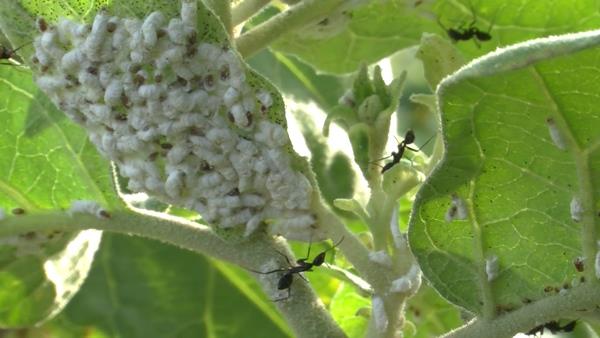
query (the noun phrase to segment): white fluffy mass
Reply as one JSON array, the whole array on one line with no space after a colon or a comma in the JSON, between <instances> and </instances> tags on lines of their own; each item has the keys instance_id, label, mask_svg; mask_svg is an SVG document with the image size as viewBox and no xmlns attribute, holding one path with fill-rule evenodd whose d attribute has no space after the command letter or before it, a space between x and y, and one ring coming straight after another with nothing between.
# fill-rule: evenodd
<instances>
[{"instance_id":1,"label":"white fluffy mass","mask_svg":"<svg viewBox=\"0 0 600 338\"><path fill-rule=\"evenodd\" d=\"M181 18L167 19L157 11L142 19L113 17L100 10L91 25L61 19L56 26L48 26L34 42L35 52L32 61L37 71L37 83L58 107L73 120L83 126L100 152L118 165L120 174L128 179L128 188L134 192L145 192L170 203L198 211L207 222L226 228L244 225L247 236L268 220L272 231L291 238L309 239L315 221L309 210L312 188L307 178L290 167L289 140L286 129L266 118L268 114L284 108L273 105L273 99L267 88L255 88L248 83L246 70L237 53L226 45L201 41L197 28L196 1L182 1Z\"/></svg>"}]
</instances>

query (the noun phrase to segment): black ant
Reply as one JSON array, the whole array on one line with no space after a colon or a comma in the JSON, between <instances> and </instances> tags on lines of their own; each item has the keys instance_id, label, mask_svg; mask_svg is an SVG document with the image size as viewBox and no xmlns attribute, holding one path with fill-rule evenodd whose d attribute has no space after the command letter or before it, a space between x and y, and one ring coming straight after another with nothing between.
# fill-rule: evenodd
<instances>
[{"instance_id":1,"label":"black ant","mask_svg":"<svg viewBox=\"0 0 600 338\"><path fill-rule=\"evenodd\" d=\"M407 145L414 143L415 137L413 130L408 130L405 135L403 140L400 142L398 142L397 148L397 152L392 152L390 156L387 156L379 159L375 161L377 161L391 157L392 157L392 161L388 162L382 167L381 174L385 173L386 171L390 169L395 165L399 163L406 149L408 149L415 152L419 151L424 146L433 138L433 134L419 149L412 148Z\"/></svg>"},{"instance_id":2,"label":"black ant","mask_svg":"<svg viewBox=\"0 0 600 338\"><path fill-rule=\"evenodd\" d=\"M561 331L566 332L572 332L574 329L576 324L575 320L566 324L566 325L562 326L556 321L552 321L535 327L526 333L528 335L537 335L537 333L544 334L544 329L548 329L553 334Z\"/></svg>"},{"instance_id":3,"label":"black ant","mask_svg":"<svg viewBox=\"0 0 600 338\"><path fill-rule=\"evenodd\" d=\"M285 268L276 269L266 272L251 270L253 272L261 274L269 274L279 272L285 272L279 279L277 287L278 290L288 290L287 296L273 300L275 302L286 300L291 296L291 288L294 274L298 274L301 278L308 282L300 273L307 271L313 271L312 268L320 266L324 263L327 252L335 248L343 241L344 237L342 237L339 241L330 248L320 253L314 258L312 262L307 262L310 254L311 244L309 246L306 258L301 258L296 261L296 265L292 265L288 257L284 254L278 251L277 252L284 257L289 266Z\"/></svg>"},{"instance_id":4,"label":"black ant","mask_svg":"<svg viewBox=\"0 0 600 338\"><path fill-rule=\"evenodd\" d=\"M474 9L471 4L471 10L473 14L473 19L467 28L463 28L463 25L457 28L446 28L441 22L439 18L437 19L438 23L447 34L450 39L454 42L463 41L467 41L473 39L473 40L479 49L480 45L479 42L489 41L493 38L490 33L493 26L493 19L487 31L482 31L475 27L477 20L476 14Z\"/></svg>"},{"instance_id":5,"label":"black ant","mask_svg":"<svg viewBox=\"0 0 600 338\"><path fill-rule=\"evenodd\" d=\"M0 45L0 60L9 60L13 58L16 54L16 52L25 46L31 43L31 42L22 45L15 49L11 49L11 48ZM0 65L9 65L14 66L14 64L7 62L2 62Z\"/></svg>"}]
</instances>

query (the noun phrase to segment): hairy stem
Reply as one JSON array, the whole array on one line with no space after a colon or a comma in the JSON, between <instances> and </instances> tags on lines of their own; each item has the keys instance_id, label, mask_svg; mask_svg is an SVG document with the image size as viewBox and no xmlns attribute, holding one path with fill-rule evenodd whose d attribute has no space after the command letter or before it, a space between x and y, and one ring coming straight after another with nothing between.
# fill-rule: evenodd
<instances>
[{"instance_id":1,"label":"hairy stem","mask_svg":"<svg viewBox=\"0 0 600 338\"><path fill-rule=\"evenodd\" d=\"M526 332L538 325L563 318L580 318L587 311L593 310L600 301L600 290L595 283L587 283L572 289L565 295L560 294L542 299L492 320L488 320L481 318L477 318L464 326L441 337L444 338L473 338L477 337L496 338L500 338L511 337L519 332Z\"/></svg>"},{"instance_id":2,"label":"hairy stem","mask_svg":"<svg viewBox=\"0 0 600 338\"><path fill-rule=\"evenodd\" d=\"M179 218L156 212L127 209L111 211L110 219L99 218L93 215L85 214L70 215L64 212L44 212L8 217L0 221L0 237L11 236L34 231L75 231L94 229L144 237L161 241L198 253L208 255L234 263L248 269L259 270L266 263L272 263L274 259L284 266L277 251L291 255L284 241L278 241L265 234L258 234L248 239L242 239L236 242L223 240L209 227ZM297 337L344 337L344 334L321 303L309 284L296 280L293 284L292 299L276 302L278 308L285 318ZM278 274L258 275L257 280L269 297L276 298Z\"/></svg>"},{"instance_id":3,"label":"hairy stem","mask_svg":"<svg viewBox=\"0 0 600 338\"><path fill-rule=\"evenodd\" d=\"M231 18L232 16L232 25L236 26L240 24L259 12L260 10L270 2L270 0L244 0L238 5L232 9Z\"/></svg>"},{"instance_id":4,"label":"hairy stem","mask_svg":"<svg viewBox=\"0 0 600 338\"><path fill-rule=\"evenodd\" d=\"M284 34L295 30L313 21L323 17L330 13L345 2L345 0L304 0L285 11L273 17L239 37L236 41L237 49L245 59L264 48Z\"/></svg>"}]
</instances>

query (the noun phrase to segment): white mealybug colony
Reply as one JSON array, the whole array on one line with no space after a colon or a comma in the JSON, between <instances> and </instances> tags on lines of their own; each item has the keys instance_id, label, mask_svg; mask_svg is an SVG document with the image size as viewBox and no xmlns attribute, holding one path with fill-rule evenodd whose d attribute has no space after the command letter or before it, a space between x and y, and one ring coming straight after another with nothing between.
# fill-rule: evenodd
<instances>
[{"instance_id":1,"label":"white mealybug colony","mask_svg":"<svg viewBox=\"0 0 600 338\"><path fill-rule=\"evenodd\" d=\"M268 88L255 88L248 82L246 68L236 52L225 45L198 40L196 1L183 0L181 18L166 19L160 12L155 12L143 19L113 17L103 10L99 12L91 25L61 19L56 26L48 25L34 41L35 53L31 61L37 68L37 83L58 107L73 120L83 126L100 152L117 164L120 174L128 179L128 188L134 192L145 192L170 203L198 211L206 222L225 228L244 226L247 236L268 221L271 231L291 238L307 240L313 236L315 220L309 210L313 190L308 178L291 168L289 137L282 126L269 120L267 114L283 108L275 105Z\"/></svg>"},{"instance_id":2,"label":"white mealybug colony","mask_svg":"<svg viewBox=\"0 0 600 338\"><path fill-rule=\"evenodd\" d=\"M498 258L496 255L492 255L486 259L486 264L485 268L487 277L487 280L491 282L492 281L498 276L499 270L499 265Z\"/></svg>"},{"instance_id":3,"label":"white mealybug colony","mask_svg":"<svg viewBox=\"0 0 600 338\"><path fill-rule=\"evenodd\" d=\"M555 145L561 150L566 150L567 148L566 143L561 133L556 124L556 123L552 117L548 117L546 120L546 123L548 127L551 138Z\"/></svg>"}]
</instances>

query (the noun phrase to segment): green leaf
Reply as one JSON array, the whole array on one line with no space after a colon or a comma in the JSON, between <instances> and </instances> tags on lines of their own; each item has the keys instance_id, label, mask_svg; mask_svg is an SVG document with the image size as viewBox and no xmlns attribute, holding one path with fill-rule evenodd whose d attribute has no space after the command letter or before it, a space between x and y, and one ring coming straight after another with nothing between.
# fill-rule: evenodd
<instances>
[{"instance_id":1,"label":"green leaf","mask_svg":"<svg viewBox=\"0 0 600 338\"><path fill-rule=\"evenodd\" d=\"M593 108L600 104L600 90L594 81L600 65L600 50L590 48L600 45L600 30L592 32L541 39L509 47L473 62L443 81L437 90L446 154L442 161L423 186L415 201L409 232L411 246L425 275L435 289L450 301L475 313L490 316L517 308L523 304L578 284L581 276L572 263L577 257L585 256L587 279L596 279L592 264L597 248L595 222L600 196L598 170L600 170L600 122ZM486 260L498 257L497 275L490 283L486 272ZM582 213L573 219L570 209L574 196L581 201ZM552 140L553 127L561 136L563 145ZM457 216L462 211L465 217Z\"/></svg>"},{"instance_id":2,"label":"green leaf","mask_svg":"<svg viewBox=\"0 0 600 338\"><path fill-rule=\"evenodd\" d=\"M11 217L24 217L42 210L67 209L73 200L94 200L105 206L114 206L119 203L111 182L109 165L88 142L86 134L63 116L33 84L30 73L21 68L2 66L0 70L0 90L3 94L0 100L0 122L4 127L0 133L1 148L0 153L0 205L5 211L20 207L26 211L24 215ZM59 311L75 293L87 274L100 238L100 232L87 231L78 234L54 233L30 233L1 239L0 262L0 301L0 326L9 327L32 325Z\"/></svg>"},{"instance_id":3,"label":"green leaf","mask_svg":"<svg viewBox=\"0 0 600 338\"><path fill-rule=\"evenodd\" d=\"M462 325L463 323L460 316L460 312L456 307L449 303L439 296L434 289L424 284L419 290L417 294L409 299L406 313L407 325L404 326L404 333L407 338L421 338L434 337L445 333Z\"/></svg>"},{"instance_id":4,"label":"green leaf","mask_svg":"<svg viewBox=\"0 0 600 338\"><path fill-rule=\"evenodd\" d=\"M492 51L498 46L504 46L540 37L571 32L585 31L598 27L599 20L597 16L598 8L596 0L584 0L575 2L566 0L555 1L551 2L514 0L505 1L495 0L463 0L459 1L437 1L432 9L445 28L464 29L475 19L475 27L480 31L485 32L490 31L492 38L488 41L481 41L479 47L473 40L457 42L457 47L466 55L473 57L480 56ZM438 25L438 29L428 31L446 35Z\"/></svg>"},{"instance_id":5,"label":"green leaf","mask_svg":"<svg viewBox=\"0 0 600 338\"><path fill-rule=\"evenodd\" d=\"M93 268L81 291L74 298L65 311L45 328L51 333L61 329L70 332L85 332L99 336L118 337L292 337L290 332L270 301L259 291L260 287L249 277L221 263L213 262L196 254L150 240L110 234L106 235Z\"/></svg>"},{"instance_id":6,"label":"green leaf","mask_svg":"<svg viewBox=\"0 0 600 338\"><path fill-rule=\"evenodd\" d=\"M335 73L346 73L355 71L363 61L370 64L397 51L417 43L422 31L426 31L430 27L434 27L435 23L426 17L420 14L404 0L391 0L387 1L372 1L367 5L358 8L352 12L352 16L349 22L341 24L348 25L339 34L324 38L318 38L301 30L287 35L271 46L279 51L296 55L316 68L324 72Z\"/></svg>"},{"instance_id":7,"label":"green leaf","mask_svg":"<svg viewBox=\"0 0 600 338\"><path fill-rule=\"evenodd\" d=\"M421 44L415 56L423 62L424 74L431 89L434 90L442 79L446 76L454 72L464 64L464 58L458 50L448 40L444 39L437 35L429 34L424 34L421 40Z\"/></svg>"},{"instance_id":8,"label":"green leaf","mask_svg":"<svg viewBox=\"0 0 600 338\"><path fill-rule=\"evenodd\" d=\"M357 315L357 312L362 308L370 306L370 299L361 296L349 285L342 283L332 300L330 307L331 313L334 318L339 324L347 335L351 338L355 338L364 337L367 328L368 320L362 316Z\"/></svg>"},{"instance_id":9,"label":"green leaf","mask_svg":"<svg viewBox=\"0 0 600 338\"><path fill-rule=\"evenodd\" d=\"M315 124L315 116L324 114L315 108L309 109L299 105L297 110L292 108L292 113L309 150L311 154L310 159L311 168L315 173L318 185L322 195L326 202L332 205L334 200L338 198L349 198L354 194L355 186L355 174L351 165L351 161L346 155L339 151L334 151L328 143L328 140L319 133L320 129ZM355 217L353 214L339 210L335 210L349 218Z\"/></svg>"},{"instance_id":10,"label":"green leaf","mask_svg":"<svg viewBox=\"0 0 600 338\"><path fill-rule=\"evenodd\" d=\"M324 108L336 106L339 98L344 93L344 87L341 79L330 75L322 74L318 74L308 65L292 56L285 55L279 52L268 50L264 50L247 60L250 66L275 84L284 96L289 95L293 96L295 100L302 101L314 101Z\"/></svg>"}]
</instances>

